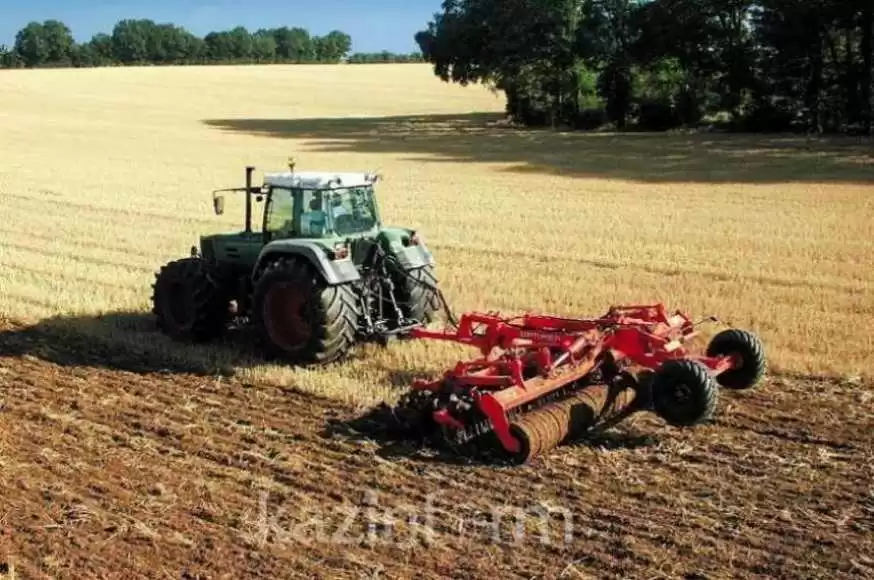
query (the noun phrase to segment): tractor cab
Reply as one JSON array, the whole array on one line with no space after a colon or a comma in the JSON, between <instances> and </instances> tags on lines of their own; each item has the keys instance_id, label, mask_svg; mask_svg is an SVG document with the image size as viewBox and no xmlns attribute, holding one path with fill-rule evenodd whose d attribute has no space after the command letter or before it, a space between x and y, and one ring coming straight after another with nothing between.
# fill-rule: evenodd
<instances>
[{"instance_id":1,"label":"tractor cab","mask_svg":"<svg viewBox=\"0 0 874 580\"><path fill-rule=\"evenodd\" d=\"M294 163L289 163L289 171L265 173L261 186L252 186L253 167L246 167L246 187L213 190L213 202L216 215L224 214L224 192L244 192L245 200L244 231L201 236L201 252L207 259L234 269L246 270L252 268L265 247L272 242L291 240L314 243L330 252L352 253L356 259L367 252L358 251L365 239L374 239L380 232L381 220L375 197L374 185L380 178L378 174L359 172L294 171ZM253 220L253 206L256 202L263 207L263 213Z\"/></svg>"},{"instance_id":2,"label":"tractor cab","mask_svg":"<svg viewBox=\"0 0 874 580\"><path fill-rule=\"evenodd\" d=\"M266 202L264 210L264 243L280 239L308 239L319 240L356 237L376 234L380 226L380 218L375 200L374 187L376 177L368 174L358 173L339 174L323 172L312 172L296 173L287 172L266 174L262 188L266 193Z\"/></svg>"}]
</instances>

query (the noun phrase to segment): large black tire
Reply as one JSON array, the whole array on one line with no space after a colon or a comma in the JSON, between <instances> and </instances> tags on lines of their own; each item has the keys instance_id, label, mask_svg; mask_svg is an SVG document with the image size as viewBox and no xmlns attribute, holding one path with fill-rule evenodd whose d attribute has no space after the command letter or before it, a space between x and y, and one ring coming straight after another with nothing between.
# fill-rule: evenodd
<instances>
[{"instance_id":1,"label":"large black tire","mask_svg":"<svg viewBox=\"0 0 874 580\"><path fill-rule=\"evenodd\" d=\"M679 359L666 361L655 373L652 379L652 400L654 411L670 425L678 427L690 427L709 421L713 416L717 404L718 387L707 367L697 361L691 360Z\"/></svg>"},{"instance_id":2,"label":"large black tire","mask_svg":"<svg viewBox=\"0 0 874 580\"><path fill-rule=\"evenodd\" d=\"M742 390L751 388L761 380L767 369L767 365L763 345L757 336L747 331L736 329L727 329L714 336L710 342L706 352L709 357L732 355L736 356L740 361L740 365L717 375L716 381L723 387L735 390Z\"/></svg>"},{"instance_id":3,"label":"large black tire","mask_svg":"<svg viewBox=\"0 0 874 580\"><path fill-rule=\"evenodd\" d=\"M295 364L325 364L339 360L347 354L355 342L359 308L351 284L328 285L309 263L299 259L281 258L267 265L255 284L251 318L262 345L269 356L282 359Z\"/></svg>"},{"instance_id":4,"label":"large black tire","mask_svg":"<svg viewBox=\"0 0 874 580\"><path fill-rule=\"evenodd\" d=\"M206 265L199 257L189 257L172 261L162 267L155 276L156 280L153 285L152 310L157 319L157 325L163 332L176 340L194 342L203 342L211 340L221 335L230 319L230 299L224 291L209 278Z\"/></svg>"},{"instance_id":5,"label":"large black tire","mask_svg":"<svg viewBox=\"0 0 874 580\"><path fill-rule=\"evenodd\" d=\"M431 288L436 288L438 284L432 265L427 265L416 269L405 272L393 272L393 283L395 287L395 298L405 317L409 319L414 319L424 323L430 323L434 319L434 314L441 306L437 292ZM424 282L427 286L420 283Z\"/></svg>"}]
</instances>

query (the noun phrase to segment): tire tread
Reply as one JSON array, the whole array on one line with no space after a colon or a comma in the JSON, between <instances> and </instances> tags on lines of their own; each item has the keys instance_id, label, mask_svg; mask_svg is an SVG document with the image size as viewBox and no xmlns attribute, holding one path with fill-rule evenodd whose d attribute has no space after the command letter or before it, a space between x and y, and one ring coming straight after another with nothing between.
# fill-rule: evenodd
<instances>
[{"instance_id":1,"label":"tire tread","mask_svg":"<svg viewBox=\"0 0 874 580\"><path fill-rule=\"evenodd\" d=\"M358 307L351 284L327 285L310 264L298 259L283 257L269 263L256 281L253 299L253 319L262 347L272 356L301 364L327 364L339 360L345 356L355 343L358 315ZM313 331L312 336L298 351L288 352L272 342L263 319L263 299L269 286L274 281L290 281L308 288L310 293L310 299L314 305Z\"/></svg>"}]
</instances>

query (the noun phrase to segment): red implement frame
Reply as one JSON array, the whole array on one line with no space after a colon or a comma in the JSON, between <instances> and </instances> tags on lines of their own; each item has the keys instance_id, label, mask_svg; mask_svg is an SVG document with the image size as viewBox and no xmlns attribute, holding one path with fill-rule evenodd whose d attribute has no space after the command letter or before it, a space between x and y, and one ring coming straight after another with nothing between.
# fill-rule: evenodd
<instances>
[{"instance_id":1,"label":"red implement frame","mask_svg":"<svg viewBox=\"0 0 874 580\"><path fill-rule=\"evenodd\" d=\"M592 319L582 319L530 314L509 318L502 317L496 313L465 313L454 330L436 331L418 328L411 332L412 337L450 341L477 347L483 356L473 361L461 362L435 381L416 380L411 387L418 390L441 391L446 380L462 389L474 389L471 395L475 403L491 423L496 435L505 449L513 453L519 451L519 442L511 435L508 412L579 380L597 369L608 353L613 359L656 370L669 359L693 359L703 363L715 376L737 364L729 357L708 357L687 353L683 342L698 334L692 321L679 311L669 316L662 304L611 307L603 317ZM451 415L447 409L434 412L435 422L461 430L465 425Z\"/></svg>"}]
</instances>

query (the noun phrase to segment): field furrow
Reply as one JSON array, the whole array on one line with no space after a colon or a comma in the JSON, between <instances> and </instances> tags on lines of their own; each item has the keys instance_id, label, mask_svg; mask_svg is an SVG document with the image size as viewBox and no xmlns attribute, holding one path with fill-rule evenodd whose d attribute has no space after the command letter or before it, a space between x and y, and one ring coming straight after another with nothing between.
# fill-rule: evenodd
<instances>
[{"instance_id":1,"label":"field furrow","mask_svg":"<svg viewBox=\"0 0 874 580\"><path fill-rule=\"evenodd\" d=\"M832 406L853 405L854 392L813 381L770 381L756 394L725 397L717 423L684 435L645 415L633 419L606 440L561 447L530 466L512 469L460 463L383 440L376 431L357 436L327 428L333 422L355 419L356 413L340 404L267 386L248 386L235 380L172 374L139 374L83 365L58 365L36 356L18 358L0 357L0 383L5 394L2 456L9 514L14 520L11 550L23 575L87 573L122 564L112 554L132 553L122 569L139 570L160 553L165 569L195 574L217 569L265 573L284 567L302 575L314 570L332 570L340 577L376 572L399 578L423 567L433 574L464 571L478 577L487 567L514 576L553 576L569 568L617 578L640 573L674 575L732 570L734 574L849 575L871 570L842 548L853 544L855 553L873 548L866 517L874 448L868 415L849 416L830 434L827 425L814 422L806 440L774 436L815 399L817 390L833 390ZM2 341L11 350L34 338L8 327ZM457 553L473 549L483 556L456 564ZM427 526L415 537L408 518L417 515ZM536 518L537 505L553 508L549 519ZM760 406L780 391L788 395L768 408ZM99 547L99 558L81 555ZM389 519L373 531L367 525Z\"/></svg>"},{"instance_id":2,"label":"field furrow","mask_svg":"<svg viewBox=\"0 0 874 580\"><path fill-rule=\"evenodd\" d=\"M862 139L778 135L591 133L520 129L501 122L504 101L484 88L441 83L428 65L278 66L152 67L0 71L0 149L0 577L203 578L245 577L600 578L874 578L874 254L870 252L874 205L874 150ZM248 328L235 329L208 345L172 342L156 329L150 302L155 273L167 261L186 256L201 235L242 229L243 199L229 192L224 215L213 215L211 190L243 185L244 167L283 172L291 155L304 170L381 171L378 198L383 223L416 229L437 259L436 275L453 311L545 312L581 316L600 315L613 304L663 302L699 318L710 315L760 335L772 370L762 386L749 392L721 391L716 419L693 430L671 429L653 415L637 414L613 429L557 448L528 465L512 467L475 461L390 438L370 406L396 400L416 378L433 377L474 352L461 346L423 341L359 345L349 359L322 368L298 368L263 359ZM263 205L255 204L253 225L261 228ZM706 327L696 349L719 327Z\"/></svg>"}]
</instances>

